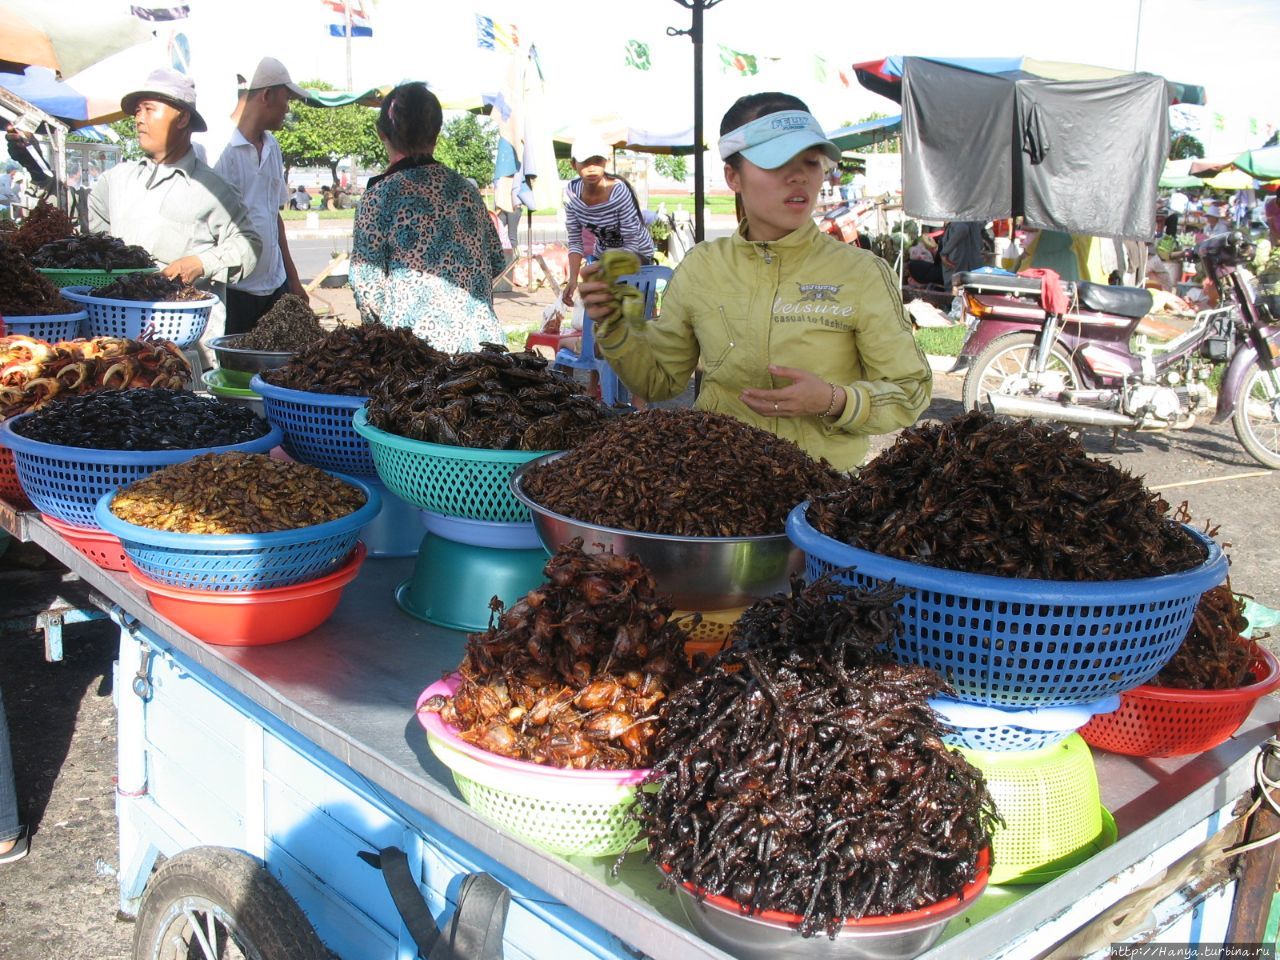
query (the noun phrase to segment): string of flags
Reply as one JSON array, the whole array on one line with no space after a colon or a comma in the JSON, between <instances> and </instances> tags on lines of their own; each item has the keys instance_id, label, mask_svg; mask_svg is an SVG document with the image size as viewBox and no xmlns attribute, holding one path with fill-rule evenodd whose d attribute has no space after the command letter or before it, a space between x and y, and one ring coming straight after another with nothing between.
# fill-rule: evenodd
<instances>
[{"instance_id":1,"label":"string of flags","mask_svg":"<svg viewBox=\"0 0 1280 960\"><path fill-rule=\"evenodd\" d=\"M647 71L651 69L650 53L648 44L635 40L628 40L625 49L625 62L626 66L643 71Z\"/></svg>"}]
</instances>

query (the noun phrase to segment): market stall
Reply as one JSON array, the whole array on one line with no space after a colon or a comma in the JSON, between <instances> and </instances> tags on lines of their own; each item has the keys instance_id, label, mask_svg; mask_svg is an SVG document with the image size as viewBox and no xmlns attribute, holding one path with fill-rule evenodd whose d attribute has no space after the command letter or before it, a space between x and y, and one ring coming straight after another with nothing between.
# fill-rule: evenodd
<instances>
[{"instance_id":1,"label":"market stall","mask_svg":"<svg viewBox=\"0 0 1280 960\"><path fill-rule=\"evenodd\" d=\"M134 911L155 857L210 844L256 853L279 875L323 938L343 956L390 956L410 939L389 906L378 875L356 853L403 845L436 914L457 891L457 874L485 869L512 888L515 900L508 918L508 955L632 957L631 947L653 957L725 957L689 930L672 895L658 891L656 871L638 862L613 879L609 860L568 860L543 852L495 828L461 802L446 770L430 755L411 709L427 680L453 669L461 655L462 636L397 613L386 599L411 565L402 559L370 563L345 595L332 619L309 635L284 645L239 648L204 645L155 614L129 577L97 569L36 517L4 508L4 529L41 545L113 602L124 624L117 688L120 692L122 908ZM1045 886L991 888L928 958L1031 957L1095 922L1139 890L1157 890L1168 869L1239 830L1242 802L1254 788L1254 759L1273 731L1275 703L1262 702L1234 738L1204 755L1164 760L1139 760L1097 753L1102 800L1115 814L1120 837L1114 845ZM1196 877L1151 899L1151 932L1171 941L1223 942L1233 901L1247 895L1228 874L1197 890Z\"/></svg>"},{"instance_id":2,"label":"market stall","mask_svg":"<svg viewBox=\"0 0 1280 960\"><path fill-rule=\"evenodd\" d=\"M374 325L323 331L313 317L273 309L250 336L218 344L223 375L248 376L250 398L173 389L190 376L177 346L201 335L209 304L135 265L109 285L57 287L5 253L32 310L74 302L92 339L9 337L1 440L29 510L5 487L0 527L58 557L101 596L122 631L117 676L121 910L136 917L139 957L167 943L236 938L269 960L429 956L636 957L868 956L1103 957L1112 943L1257 941L1278 868L1265 841L1273 805L1274 700L1280 664L1242 634L1222 548L1125 472L1092 459L1066 434L974 415L908 429L853 480L767 430L706 410L609 410L540 358L494 346L445 355L404 331ZM1105 724L1173 669L1190 636L1207 645L1184 659L1216 689L1165 691L1175 707L1111 730ZM1232 707L1200 740L1186 711L1192 702ZM40 245L36 258L71 248L66 238ZM422 536L418 549L401 550L404 526ZM627 296L621 311L643 317L641 297Z\"/></svg>"}]
</instances>

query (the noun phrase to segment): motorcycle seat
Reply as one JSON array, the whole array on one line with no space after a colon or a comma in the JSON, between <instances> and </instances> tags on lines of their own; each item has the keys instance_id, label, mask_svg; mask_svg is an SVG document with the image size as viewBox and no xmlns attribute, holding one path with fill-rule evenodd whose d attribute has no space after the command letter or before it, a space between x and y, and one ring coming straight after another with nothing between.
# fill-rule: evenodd
<instances>
[{"instance_id":1,"label":"motorcycle seat","mask_svg":"<svg viewBox=\"0 0 1280 960\"><path fill-rule=\"evenodd\" d=\"M1081 282L1075 285L1080 305L1093 311L1131 318L1142 318L1152 310L1153 299L1149 290L1138 288L1106 285L1087 282Z\"/></svg>"},{"instance_id":2,"label":"motorcycle seat","mask_svg":"<svg viewBox=\"0 0 1280 960\"><path fill-rule=\"evenodd\" d=\"M1008 273L966 271L955 274L953 280L970 292L976 294L1010 294L1018 296L1032 296L1038 298L1041 291L1041 280L1023 277ZM1063 283L1064 290L1069 296L1073 285L1067 281Z\"/></svg>"}]
</instances>

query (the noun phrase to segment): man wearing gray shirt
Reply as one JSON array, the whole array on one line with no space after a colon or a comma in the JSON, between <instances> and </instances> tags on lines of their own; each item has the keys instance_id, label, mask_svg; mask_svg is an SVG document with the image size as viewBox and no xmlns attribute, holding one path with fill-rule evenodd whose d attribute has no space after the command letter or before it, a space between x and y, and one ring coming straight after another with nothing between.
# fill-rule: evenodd
<instances>
[{"instance_id":1,"label":"man wearing gray shirt","mask_svg":"<svg viewBox=\"0 0 1280 960\"><path fill-rule=\"evenodd\" d=\"M89 195L89 229L108 232L127 243L142 246L161 264L163 274L192 284L203 279L210 288L251 274L263 249L261 240L235 190L192 152L191 134L207 128L196 108L194 84L188 77L166 68L151 72L144 87L123 97L121 108L135 119L139 144L147 158L115 165L99 179Z\"/></svg>"}]
</instances>

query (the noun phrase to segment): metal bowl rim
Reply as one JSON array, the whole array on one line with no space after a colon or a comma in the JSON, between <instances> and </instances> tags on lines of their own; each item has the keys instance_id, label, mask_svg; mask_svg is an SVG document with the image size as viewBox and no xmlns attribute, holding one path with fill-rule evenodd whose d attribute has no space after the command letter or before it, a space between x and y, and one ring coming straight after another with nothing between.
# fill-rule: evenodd
<instances>
[{"instance_id":1,"label":"metal bowl rim","mask_svg":"<svg viewBox=\"0 0 1280 960\"><path fill-rule=\"evenodd\" d=\"M570 451L557 451L527 462L514 471L509 482L513 495L534 514L562 521L594 532L637 538L648 541L706 544L772 543L789 541L786 533L730 537L672 535L610 527L590 522L558 513L531 499L522 489L522 481L525 473L538 466L558 458Z\"/></svg>"},{"instance_id":2,"label":"metal bowl rim","mask_svg":"<svg viewBox=\"0 0 1280 960\"><path fill-rule=\"evenodd\" d=\"M236 356L260 357L272 359L284 357L288 358L293 356L298 351L268 351L252 350L229 345L224 341L242 338L246 334L229 334L210 339L206 344L216 353L220 351Z\"/></svg>"}]
</instances>

